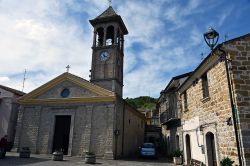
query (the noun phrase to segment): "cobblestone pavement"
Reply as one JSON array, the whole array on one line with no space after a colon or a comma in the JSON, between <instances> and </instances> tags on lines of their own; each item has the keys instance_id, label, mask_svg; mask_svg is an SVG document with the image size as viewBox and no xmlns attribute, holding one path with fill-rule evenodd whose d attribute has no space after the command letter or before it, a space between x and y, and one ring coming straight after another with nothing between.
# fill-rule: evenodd
<instances>
[{"instance_id":1,"label":"cobblestone pavement","mask_svg":"<svg viewBox=\"0 0 250 166\"><path fill-rule=\"evenodd\" d=\"M24 158L19 158L17 153L7 153L7 157L4 159L0 159L0 166L91 166L91 164L86 164L84 163L84 159L80 157L64 157L64 161L52 161L51 159L51 155L31 155L31 158L26 159ZM162 158L160 158L155 160L151 159L141 159L115 160L111 160L97 159L97 163L94 165L107 166L172 166L173 164L167 160Z\"/></svg>"}]
</instances>

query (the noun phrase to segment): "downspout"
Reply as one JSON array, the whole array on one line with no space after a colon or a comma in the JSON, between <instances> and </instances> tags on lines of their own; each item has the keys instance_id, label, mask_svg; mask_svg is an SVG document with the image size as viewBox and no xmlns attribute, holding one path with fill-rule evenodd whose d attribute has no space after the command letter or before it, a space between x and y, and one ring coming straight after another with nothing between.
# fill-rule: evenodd
<instances>
[{"instance_id":1,"label":"downspout","mask_svg":"<svg viewBox=\"0 0 250 166\"><path fill-rule=\"evenodd\" d=\"M124 157L124 132L125 126L124 128L125 120L125 103L123 100L123 120L122 133L122 157Z\"/></svg>"},{"instance_id":2,"label":"downspout","mask_svg":"<svg viewBox=\"0 0 250 166\"><path fill-rule=\"evenodd\" d=\"M234 125L233 125L235 133L237 148L239 163L240 166L242 166L241 152L240 147L239 139L238 134L237 121L236 123L237 119L235 110L235 105L233 100L232 89L232 85L229 73L228 63L227 54L225 50L221 49L221 47L219 47L219 51L220 51L224 54L219 57L222 58L225 62L226 72L228 85L230 101L230 105L231 105L233 121Z\"/></svg>"},{"instance_id":3,"label":"downspout","mask_svg":"<svg viewBox=\"0 0 250 166\"><path fill-rule=\"evenodd\" d=\"M115 161L117 158L117 138L118 140L117 136L118 137L115 133L115 132L117 128L117 110L115 110L119 107L115 106L114 107L114 117L113 130L113 134L115 141L115 147L114 152L115 150L114 154L115 152L114 157ZM115 104L118 105L118 104L119 103Z\"/></svg>"}]
</instances>

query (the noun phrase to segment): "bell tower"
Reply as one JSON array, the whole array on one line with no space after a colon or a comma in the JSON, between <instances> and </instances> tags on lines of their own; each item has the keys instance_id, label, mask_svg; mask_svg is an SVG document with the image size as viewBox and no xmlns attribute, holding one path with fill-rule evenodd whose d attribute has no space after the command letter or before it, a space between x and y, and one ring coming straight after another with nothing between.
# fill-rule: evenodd
<instances>
[{"instance_id":1,"label":"bell tower","mask_svg":"<svg viewBox=\"0 0 250 166\"><path fill-rule=\"evenodd\" d=\"M92 52L91 78L90 80L91 82L104 88L110 90L114 92L118 95L122 97L123 81L123 72L124 50L124 35L128 35L128 31L121 17L122 16L117 15L111 5L103 13L92 20L90 20L90 24L93 26L94 30Z\"/></svg>"}]
</instances>

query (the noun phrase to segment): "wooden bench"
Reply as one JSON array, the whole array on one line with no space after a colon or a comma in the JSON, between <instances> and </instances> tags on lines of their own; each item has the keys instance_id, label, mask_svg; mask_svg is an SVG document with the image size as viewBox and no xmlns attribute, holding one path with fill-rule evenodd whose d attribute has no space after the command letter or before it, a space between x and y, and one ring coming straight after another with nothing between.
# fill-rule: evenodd
<instances>
[{"instance_id":1,"label":"wooden bench","mask_svg":"<svg viewBox=\"0 0 250 166\"><path fill-rule=\"evenodd\" d=\"M204 166L203 162L193 159L191 159L190 162L189 166Z\"/></svg>"}]
</instances>

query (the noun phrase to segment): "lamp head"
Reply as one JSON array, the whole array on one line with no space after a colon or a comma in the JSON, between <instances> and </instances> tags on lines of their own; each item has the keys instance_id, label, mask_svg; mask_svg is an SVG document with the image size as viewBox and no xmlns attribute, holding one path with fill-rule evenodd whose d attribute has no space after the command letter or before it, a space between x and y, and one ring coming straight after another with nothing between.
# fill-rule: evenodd
<instances>
[{"instance_id":1,"label":"lamp head","mask_svg":"<svg viewBox=\"0 0 250 166\"><path fill-rule=\"evenodd\" d=\"M219 33L216 31L211 27L209 27L208 31L204 33L204 39L207 44L211 49L212 51L214 47L217 43L219 38Z\"/></svg>"}]
</instances>

